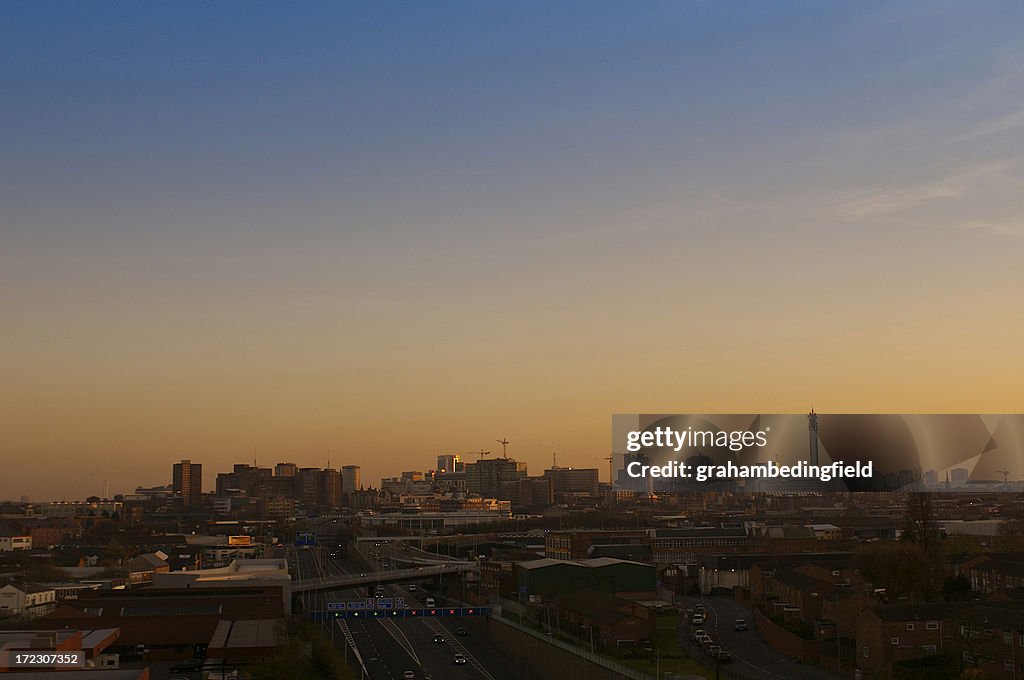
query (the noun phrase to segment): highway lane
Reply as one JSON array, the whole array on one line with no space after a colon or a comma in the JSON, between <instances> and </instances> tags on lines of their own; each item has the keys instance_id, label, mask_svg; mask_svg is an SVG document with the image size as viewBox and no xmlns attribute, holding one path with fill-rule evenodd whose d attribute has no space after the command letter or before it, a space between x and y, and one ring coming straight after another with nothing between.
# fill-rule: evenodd
<instances>
[{"instance_id":1,"label":"highway lane","mask_svg":"<svg viewBox=\"0 0 1024 680\"><path fill-rule=\"evenodd\" d=\"M699 646L693 642L692 631L696 628L702 628L734 656L731 670L754 680L784 680L795 677L811 680L827 680L834 677L819 667L798 663L786 657L766 643L754 629L753 614L750 608L736 601L722 598L702 598L689 597L681 599L679 603L691 608L698 604L704 604L708 617L702 626L693 626L688 620L680 626L681 643L698 659L713 668L713 662L704 655ZM747 622L748 630L740 632L735 631L735 620L740 618Z\"/></svg>"},{"instance_id":2,"label":"highway lane","mask_svg":"<svg viewBox=\"0 0 1024 680\"><path fill-rule=\"evenodd\" d=\"M418 678L465 680L480 678L487 680L518 680L518 675L512 672L510 662L487 643L481 632L480 620L472 621L473 617L460 617L413 620L405 617L396 619L374 618L348 618L346 622L366 665L370 680L400 680L404 671L413 670ZM318 560L319 553L314 549L298 551L301 574L306 578L315 578L321 575L339 575L359 573L359 567L347 558ZM325 610L327 602L360 599L373 594L370 587L369 591L352 589L305 596L310 607L317 610ZM408 607L415 607L423 603L410 591L404 586L384 585L388 597L406 597ZM464 654L468 662L464 664L454 664L455 652ZM339 630L334 630L335 645L346 645ZM456 629L461 626L471 633L466 637L456 636ZM444 643L434 643L434 634L442 634Z\"/></svg>"}]
</instances>

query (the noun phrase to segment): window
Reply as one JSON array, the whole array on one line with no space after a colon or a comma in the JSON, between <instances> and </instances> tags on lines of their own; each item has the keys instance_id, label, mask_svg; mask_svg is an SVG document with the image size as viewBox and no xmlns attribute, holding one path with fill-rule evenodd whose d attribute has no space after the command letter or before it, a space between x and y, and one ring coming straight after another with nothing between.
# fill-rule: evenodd
<instances>
[{"instance_id":1,"label":"window","mask_svg":"<svg viewBox=\"0 0 1024 680\"><path fill-rule=\"evenodd\" d=\"M935 654L937 650L936 645L923 645L922 650L924 654L929 655Z\"/></svg>"},{"instance_id":2,"label":"window","mask_svg":"<svg viewBox=\"0 0 1024 680\"><path fill-rule=\"evenodd\" d=\"M915 627L916 626L912 623L907 623L906 626L906 630L909 631L914 631Z\"/></svg>"},{"instance_id":3,"label":"window","mask_svg":"<svg viewBox=\"0 0 1024 680\"><path fill-rule=\"evenodd\" d=\"M865 646L864 648L863 646L863 657L865 658L869 658L869 647Z\"/></svg>"},{"instance_id":4,"label":"window","mask_svg":"<svg viewBox=\"0 0 1024 680\"><path fill-rule=\"evenodd\" d=\"M891 643L894 647L895 646L899 645L899 638L897 637L892 637L891 639Z\"/></svg>"},{"instance_id":5,"label":"window","mask_svg":"<svg viewBox=\"0 0 1024 680\"><path fill-rule=\"evenodd\" d=\"M1004 660L1004 670L1009 671L1014 671L1015 667L1014 661L1010 660Z\"/></svg>"},{"instance_id":6,"label":"window","mask_svg":"<svg viewBox=\"0 0 1024 680\"><path fill-rule=\"evenodd\" d=\"M927 622L926 625L926 630L938 630L939 628L939 623L937 622Z\"/></svg>"},{"instance_id":7,"label":"window","mask_svg":"<svg viewBox=\"0 0 1024 680\"><path fill-rule=\"evenodd\" d=\"M1007 645L1012 645L1012 631L1010 632L1004 632L1003 635L1003 643Z\"/></svg>"}]
</instances>

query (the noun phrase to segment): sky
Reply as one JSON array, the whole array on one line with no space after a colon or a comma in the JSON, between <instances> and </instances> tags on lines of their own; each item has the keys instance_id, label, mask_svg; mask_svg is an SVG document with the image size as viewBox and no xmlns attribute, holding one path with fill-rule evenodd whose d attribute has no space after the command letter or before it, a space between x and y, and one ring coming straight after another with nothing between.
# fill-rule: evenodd
<instances>
[{"instance_id":1,"label":"sky","mask_svg":"<svg viewBox=\"0 0 1024 680\"><path fill-rule=\"evenodd\" d=\"M235 462L362 465L363 481L433 467L437 453L500 449L498 438L537 475L551 463L607 469L612 413L731 413L846 412L1020 412L1024 403L1024 191L1024 42L1019 38L1024 6L1016 2L584 2L293 3L0 3L0 461L0 498L71 499L171 482L171 464L185 457L204 464L204 488Z\"/></svg>"}]
</instances>

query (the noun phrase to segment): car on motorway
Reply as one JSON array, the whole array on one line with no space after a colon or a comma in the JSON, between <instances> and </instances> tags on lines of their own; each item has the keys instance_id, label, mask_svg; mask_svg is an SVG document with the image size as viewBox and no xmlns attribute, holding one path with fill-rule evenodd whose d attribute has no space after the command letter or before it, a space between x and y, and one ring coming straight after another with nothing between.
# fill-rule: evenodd
<instances>
[{"instance_id":1,"label":"car on motorway","mask_svg":"<svg viewBox=\"0 0 1024 680\"><path fill-rule=\"evenodd\" d=\"M459 665L467 663L467 659L464 655L460 653L456 653L453 658L453 663Z\"/></svg>"},{"instance_id":2,"label":"car on motorway","mask_svg":"<svg viewBox=\"0 0 1024 680\"><path fill-rule=\"evenodd\" d=\"M433 637L433 643L438 644L444 643L445 641L444 635L436 634Z\"/></svg>"},{"instance_id":3,"label":"car on motorway","mask_svg":"<svg viewBox=\"0 0 1024 680\"><path fill-rule=\"evenodd\" d=\"M433 608L436 607L436 603L435 598L431 597L427 597L426 599L425 597L425 607L429 608Z\"/></svg>"},{"instance_id":4,"label":"car on motorway","mask_svg":"<svg viewBox=\"0 0 1024 680\"><path fill-rule=\"evenodd\" d=\"M416 592L417 588L416 584L408 584L407 589L411 592Z\"/></svg>"},{"instance_id":5,"label":"car on motorway","mask_svg":"<svg viewBox=\"0 0 1024 680\"><path fill-rule=\"evenodd\" d=\"M415 672L411 670L407 670L403 672L403 679L406 680L414 680L415 678Z\"/></svg>"},{"instance_id":6,"label":"car on motorway","mask_svg":"<svg viewBox=\"0 0 1024 680\"><path fill-rule=\"evenodd\" d=\"M732 659L732 654L728 650L722 649L718 652L717 659L720 663L731 663Z\"/></svg>"},{"instance_id":7,"label":"car on motorway","mask_svg":"<svg viewBox=\"0 0 1024 680\"><path fill-rule=\"evenodd\" d=\"M469 634L468 633L466 629L460 626L456 628L456 635L460 637L465 637Z\"/></svg>"},{"instance_id":8,"label":"car on motorway","mask_svg":"<svg viewBox=\"0 0 1024 680\"><path fill-rule=\"evenodd\" d=\"M201 659L188 659L171 667L171 673L188 673L201 671L204 663Z\"/></svg>"},{"instance_id":9,"label":"car on motorway","mask_svg":"<svg viewBox=\"0 0 1024 680\"><path fill-rule=\"evenodd\" d=\"M748 625L744 618L737 618L734 623L734 630L738 632L747 631L748 629Z\"/></svg>"}]
</instances>

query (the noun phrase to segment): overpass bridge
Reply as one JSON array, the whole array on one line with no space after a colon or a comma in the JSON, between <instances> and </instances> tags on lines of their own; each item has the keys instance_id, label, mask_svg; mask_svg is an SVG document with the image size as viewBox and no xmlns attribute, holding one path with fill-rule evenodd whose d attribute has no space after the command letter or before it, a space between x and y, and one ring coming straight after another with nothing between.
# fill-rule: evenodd
<instances>
[{"instance_id":1,"label":"overpass bridge","mask_svg":"<svg viewBox=\"0 0 1024 680\"><path fill-rule=\"evenodd\" d=\"M362 574L348 574L293 581L292 588L293 594L346 589L355 587L385 583L407 582L413 580L440 575L460 573L474 571L476 567L475 563L463 562L449 562L441 565L427 566L414 568L369 572Z\"/></svg>"}]
</instances>

